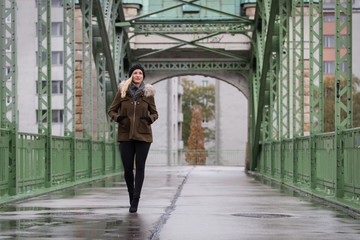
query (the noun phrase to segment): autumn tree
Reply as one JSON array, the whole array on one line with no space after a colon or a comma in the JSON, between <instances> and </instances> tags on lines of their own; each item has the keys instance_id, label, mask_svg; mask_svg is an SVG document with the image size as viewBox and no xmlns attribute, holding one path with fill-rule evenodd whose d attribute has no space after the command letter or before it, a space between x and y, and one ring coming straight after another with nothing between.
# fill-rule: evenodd
<instances>
[{"instance_id":1,"label":"autumn tree","mask_svg":"<svg viewBox=\"0 0 360 240\"><path fill-rule=\"evenodd\" d=\"M210 121L214 119L215 113L215 85L210 85L205 87L203 86L199 86L183 77L182 81L182 85L184 92L182 100L183 106L183 117L184 115L183 126L182 138L184 141L184 145L188 147L188 139L190 135L190 125L192 117L192 109L194 105L198 105L202 111L202 121ZM208 141L215 139L215 130L205 127L203 127L203 132L205 140Z\"/></svg>"},{"instance_id":2,"label":"autumn tree","mask_svg":"<svg viewBox=\"0 0 360 240\"><path fill-rule=\"evenodd\" d=\"M329 77L324 80L324 132L330 132L335 131L335 93L334 89L335 83L335 77ZM360 127L360 110L359 112L360 106L360 79L354 75L352 76L353 96L353 127ZM340 84L341 84L341 88L345 87L347 81L343 80ZM346 105L346 99L344 96L341 100ZM341 117L343 121L345 117L344 111Z\"/></svg>"},{"instance_id":3,"label":"autumn tree","mask_svg":"<svg viewBox=\"0 0 360 240\"><path fill-rule=\"evenodd\" d=\"M199 105L194 105L192 109L192 118L190 126L190 134L188 140L188 147L186 153L185 152L186 158L186 162L188 162L188 164L195 165L203 165L207 162L206 161L205 140L204 139L202 124L202 111Z\"/></svg>"}]
</instances>

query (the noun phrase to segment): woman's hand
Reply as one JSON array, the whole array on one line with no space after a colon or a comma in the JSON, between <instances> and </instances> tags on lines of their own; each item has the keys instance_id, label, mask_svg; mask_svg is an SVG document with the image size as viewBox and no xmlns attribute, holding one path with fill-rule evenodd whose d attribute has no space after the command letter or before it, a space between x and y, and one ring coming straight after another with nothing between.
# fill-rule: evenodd
<instances>
[{"instance_id":1,"label":"woman's hand","mask_svg":"<svg viewBox=\"0 0 360 240\"><path fill-rule=\"evenodd\" d=\"M146 116L142 116L142 117L139 118L141 119L145 119L150 125L152 122L152 121L150 117Z\"/></svg>"},{"instance_id":2,"label":"woman's hand","mask_svg":"<svg viewBox=\"0 0 360 240\"><path fill-rule=\"evenodd\" d=\"M117 119L117 121L118 123L122 121L124 119L129 117L125 115L120 115Z\"/></svg>"}]
</instances>

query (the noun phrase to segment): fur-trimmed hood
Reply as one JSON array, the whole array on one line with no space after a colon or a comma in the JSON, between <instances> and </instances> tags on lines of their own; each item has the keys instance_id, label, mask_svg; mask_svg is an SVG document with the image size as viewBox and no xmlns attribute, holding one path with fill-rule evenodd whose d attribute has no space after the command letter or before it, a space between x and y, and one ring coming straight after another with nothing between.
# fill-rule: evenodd
<instances>
[{"instance_id":1,"label":"fur-trimmed hood","mask_svg":"<svg viewBox=\"0 0 360 240\"><path fill-rule=\"evenodd\" d=\"M154 87L150 84L145 84L144 92L144 96L147 97L154 96L156 92ZM123 88L126 81L121 81L118 85L119 90L121 90Z\"/></svg>"}]
</instances>

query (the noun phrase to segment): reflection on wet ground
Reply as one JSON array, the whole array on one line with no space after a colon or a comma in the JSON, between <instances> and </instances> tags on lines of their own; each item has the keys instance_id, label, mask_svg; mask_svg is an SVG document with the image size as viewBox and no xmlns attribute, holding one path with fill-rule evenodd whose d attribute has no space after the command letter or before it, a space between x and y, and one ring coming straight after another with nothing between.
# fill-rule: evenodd
<instances>
[{"instance_id":1,"label":"reflection on wet ground","mask_svg":"<svg viewBox=\"0 0 360 240\"><path fill-rule=\"evenodd\" d=\"M360 220L340 211L308 199L291 190L271 184L265 184L244 173L243 168L235 167L148 167L138 213L132 215L128 211L128 195L122 175L87 184L20 202L9 204L0 208L0 239L127 239L131 240L142 239L182 239L312 239L360 239Z\"/></svg>"}]
</instances>

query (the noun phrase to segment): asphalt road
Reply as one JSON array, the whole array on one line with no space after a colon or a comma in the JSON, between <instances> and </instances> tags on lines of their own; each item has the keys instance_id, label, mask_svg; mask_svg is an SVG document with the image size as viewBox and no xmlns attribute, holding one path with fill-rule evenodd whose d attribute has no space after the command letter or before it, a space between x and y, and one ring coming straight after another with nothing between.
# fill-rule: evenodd
<instances>
[{"instance_id":1,"label":"asphalt road","mask_svg":"<svg viewBox=\"0 0 360 240\"><path fill-rule=\"evenodd\" d=\"M137 213L128 213L129 202L125 183L122 176L114 177L20 202L10 204L0 208L0 239L128 239L195 240L280 239L327 239L360 239L360 220L346 213L310 199L275 184L267 185L246 174L242 167L205 166L189 167L155 167L147 166L144 186Z\"/></svg>"}]
</instances>

